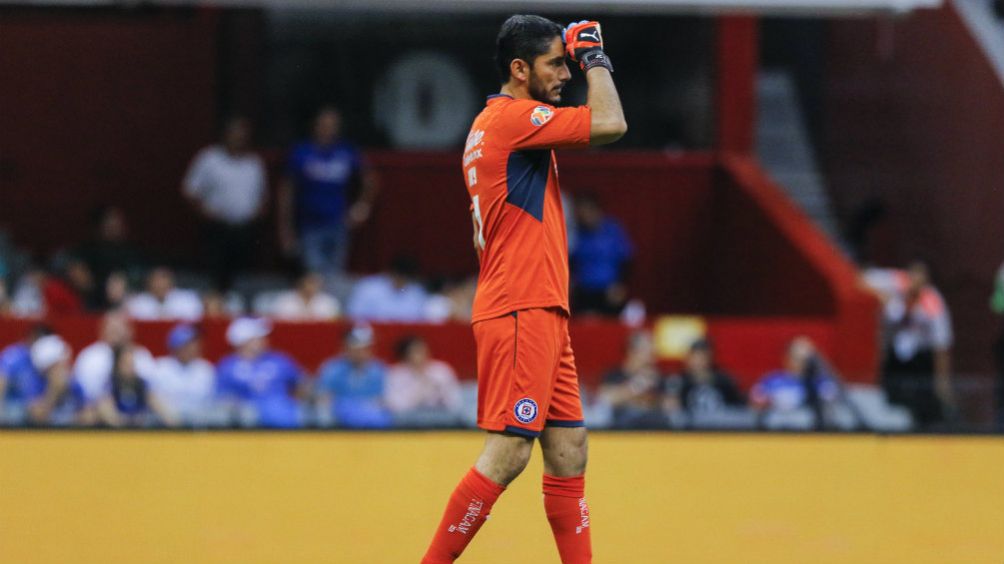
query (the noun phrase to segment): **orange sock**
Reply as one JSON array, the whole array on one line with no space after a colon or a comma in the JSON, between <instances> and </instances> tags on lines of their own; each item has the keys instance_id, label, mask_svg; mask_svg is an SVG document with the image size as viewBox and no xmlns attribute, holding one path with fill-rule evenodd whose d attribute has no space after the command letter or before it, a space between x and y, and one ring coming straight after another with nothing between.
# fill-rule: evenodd
<instances>
[{"instance_id":1,"label":"orange sock","mask_svg":"<svg viewBox=\"0 0 1004 564\"><path fill-rule=\"evenodd\" d=\"M544 502L546 514L551 526L561 559L562 564L590 564L592 560L589 510L584 495L584 476L570 477L558 477L544 474L543 479Z\"/></svg>"},{"instance_id":2,"label":"orange sock","mask_svg":"<svg viewBox=\"0 0 1004 564\"><path fill-rule=\"evenodd\" d=\"M455 489L448 502L445 512L433 539L421 564L444 564L451 563L458 558L486 520L494 503L505 488L493 482L472 467Z\"/></svg>"}]
</instances>

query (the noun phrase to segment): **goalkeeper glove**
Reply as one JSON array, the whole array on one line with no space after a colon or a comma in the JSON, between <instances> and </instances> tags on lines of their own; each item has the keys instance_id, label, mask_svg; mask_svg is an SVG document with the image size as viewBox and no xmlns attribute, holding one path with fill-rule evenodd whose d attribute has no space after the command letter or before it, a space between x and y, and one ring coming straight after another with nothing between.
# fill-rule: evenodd
<instances>
[{"instance_id":1,"label":"goalkeeper glove","mask_svg":"<svg viewBox=\"0 0 1004 564\"><path fill-rule=\"evenodd\" d=\"M603 49L603 43L600 24L595 21L582 21L570 24L565 28L564 37L567 55L574 61L579 63L581 69L585 72L592 68L600 66L613 73L612 64Z\"/></svg>"}]
</instances>

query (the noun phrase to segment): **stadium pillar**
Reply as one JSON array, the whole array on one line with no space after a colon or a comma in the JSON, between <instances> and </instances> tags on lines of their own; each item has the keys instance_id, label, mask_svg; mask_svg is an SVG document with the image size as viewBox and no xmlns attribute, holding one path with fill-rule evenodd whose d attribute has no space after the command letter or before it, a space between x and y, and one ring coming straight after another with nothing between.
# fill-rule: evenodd
<instances>
[{"instance_id":1,"label":"stadium pillar","mask_svg":"<svg viewBox=\"0 0 1004 564\"><path fill-rule=\"evenodd\" d=\"M758 20L755 16L723 16L718 19L716 37L716 134L715 147L719 151L747 154L752 154L755 117L755 79L759 61L759 35Z\"/></svg>"}]
</instances>

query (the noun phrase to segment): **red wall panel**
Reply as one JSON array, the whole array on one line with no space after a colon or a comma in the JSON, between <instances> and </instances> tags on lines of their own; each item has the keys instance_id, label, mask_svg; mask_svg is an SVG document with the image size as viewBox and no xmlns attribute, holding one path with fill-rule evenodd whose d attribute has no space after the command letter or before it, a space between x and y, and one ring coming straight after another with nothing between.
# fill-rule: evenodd
<instances>
[{"instance_id":1,"label":"red wall panel","mask_svg":"<svg viewBox=\"0 0 1004 564\"><path fill-rule=\"evenodd\" d=\"M4 9L0 41L0 228L10 229L16 241L35 250L48 250L85 239L90 233L86 214L98 204L114 203L126 209L139 242L171 256L192 241L193 222L179 192L181 174L196 150L214 137L216 78L215 15L205 11L99 11L41 12Z\"/></svg>"}]
</instances>

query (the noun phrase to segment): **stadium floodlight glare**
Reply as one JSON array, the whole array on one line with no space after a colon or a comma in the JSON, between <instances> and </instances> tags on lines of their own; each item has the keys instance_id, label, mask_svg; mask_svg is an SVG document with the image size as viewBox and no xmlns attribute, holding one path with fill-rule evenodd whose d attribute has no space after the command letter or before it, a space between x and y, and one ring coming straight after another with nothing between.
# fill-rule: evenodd
<instances>
[{"instance_id":1,"label":"stadium floodlight glare","mask_svg":"<svg viewBox=\"0 0 1004 564\"><path fill-rule=\"evenodd\" d=\"M709 14L743 12L765 15L860 16L881 13L904 13L919 9L939 8L946 0L27 0L28 5L61 5L128 6L140 4L167 5L189 5L235 7L338 9L363 11L398 12L424 11L508 13L526 11L554 11L587 10L591 13L601 14L620 13ZM0 4L11 3L25 4L25 0L0 0Z\"/></svg>"}]
</instances>

